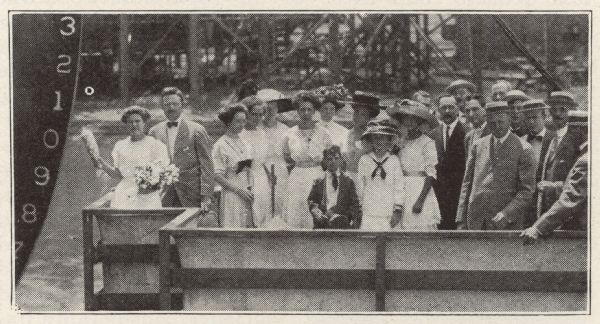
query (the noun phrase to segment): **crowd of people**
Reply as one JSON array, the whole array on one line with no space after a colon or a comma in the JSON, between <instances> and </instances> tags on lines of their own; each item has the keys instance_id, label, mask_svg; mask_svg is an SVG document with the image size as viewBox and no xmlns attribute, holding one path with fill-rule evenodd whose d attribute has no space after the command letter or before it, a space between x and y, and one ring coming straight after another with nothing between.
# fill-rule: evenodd
<instances>
[{"instance_id":1,"label":"crowd of people","mask_svg":"<svg viewBox=\"0 0 600 324\"><path fill-rule=\"evenodd\" d=\"M454 80L440 98L435 99L427 92L419 90L409 99L400 99L390 106L382 106L377 95L359 91L350 92L340 85L299 92L291 99L274 89L259 89L252 80L242 83L236 102L225 106L217 116L227 130L213 145L204 127L183 117L185 98L180 90L172 87L163 89L161 96L162 107L167 120L156 125L146 134L145 127L150 115L146 109L136 106L127 108L122 119L130 128L130 136L114 145L113 166L101 159L97 162L108 174L121 180L112 203L115 208L131 207L129 200L139 199L131 188L132 168L150 159L161 159L175 164L181 171L180 180L163 193L161 206L197 207L208 212L215 188L220 192L219 209L212 226L235 227L339 228L374 230L521 230L527 242L532 242L557 228L587 230L587 111L579 109L573 95L566 91L553 91L546 100L533 99L503 79L493 85L488 99L477 93L475 84L465 80ZM351 106L353 126L350 130L332 119L346 105ZM278 114L294 110L298 113L298 123L291 128L278 120Z\"/></svg>"}]
</instances>

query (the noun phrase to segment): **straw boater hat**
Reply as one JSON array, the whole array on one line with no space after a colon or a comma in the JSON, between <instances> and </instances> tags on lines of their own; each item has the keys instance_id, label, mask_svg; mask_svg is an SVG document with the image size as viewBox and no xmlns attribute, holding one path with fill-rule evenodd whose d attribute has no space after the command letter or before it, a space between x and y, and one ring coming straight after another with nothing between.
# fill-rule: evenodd
<instances>
[{"instance_id":1,"label":"straw boater hat","mask_svg":"<svg viewBox=\"0 0 600 324\"><path fill-rule=\"evenodd\" d=\"M491 93L493 94L499 92L504 92L506 93L512 89L512 86L508 81L504 80L500 80L493 84L491 88Z\"/></svg>"},{"instance_id":2,"label":"straw boater hat","mask_svg":"<svg viewBox=\"0 0 600 324\"><path fill-rule=\"evenodd\" d=\"M460 79L454 81L446 88L446 92L451 93L457 89L460 88L466 88L470 90L471 92L475 92L476 90L476 86L472 83L468 81Z\"/></svg>"},{"instance_id":3,"label":"straw boater hat","mask_svg":"<svg viewBox=\"0 0 600 324\"><path fill-rule=\"evenodd\" d=\"M506 101L493 101L488 103L487 103L485 107L486 111L487 114L508 113L510 113L511 109Z\"/></svg>"},{"instance_id":4,"label":"straw boater hat","mask_svg":"<svg viewBox=\"0 0 600 324\"><path fill-rule=\"evenodd\" d=\"M278 113L282 113L294 110L291 99L286 97L280 92L274 89L262 89L257 92L256 96L261 100L266 103L272 102L276 102L278 109Z\"/></svg>"},{"instance_id":5,"label":"straw boater hat","mask_svg":"<svg viewBox=\"0 0 600 324\"><path fill-rule=\"evenodd\" d=\"M578 110L573 110L568 112L568 125L569 127L574 126L587 127L588 125L588 115L586 111Z\"/></svg>"},{"instance_id":6,"label":"straw boater hat","mask_svg":"<svg viewBox=\"0 0 600 324\"><path fill-rule=\"evenodd\" d=\"M522 103L519 107L519 111L521 112L525 112L542 111L546 110L549 108L547 104L542 100L538 99L531 99Z\"/></svg>"},{"instance_id":7,"label":"straw boater hat","mask_svg":"<svg viewBox=\"0 0 600 324\"><path fill-rule=\"evenodd\" d=\"M509 104L509 105L518 100L526 101L530 99L523 91L519 90L511 90L506 93L504 100Z\"/></svg>"},{"instance_id":8,"label":"straw boater hat","mask_svg":"<svg viewBox=\"0 0 600 324\"><path fill-rule=\"evenodd\" d=\"M418 118L426 122L433 128L438 125L436 118L431 114L426 106L419 102L412 100L406 99L398 101L392 106L387 108L386 111L389 116L413 116Z\"/></svg>"},{"instance_id":9,"label":"straw boater hat","mask_svg":"<svg viewBox=\"0 0 600 324\"><path fill-rule=\"evenodd\" d=\"M361 136L361 140L364 140L369 135L379 134L384 135L393 136L397 136L398 132L396 128L387 120L383 120L375 122L370 122L365 132Z\"/></svg>"},{"instance_id":10,"label":"straw boater hat","mask_svg":"<svg viewBox=\"0 0 600 324\"><path fill-rule=\"evenodd\" d=\"M570 93L566 91L554 91L546 101L547 104L551 106L554 105L565 105L573 108L578 106L577 102L574 99L573 95Z\"/></svg>"}]
</instances>

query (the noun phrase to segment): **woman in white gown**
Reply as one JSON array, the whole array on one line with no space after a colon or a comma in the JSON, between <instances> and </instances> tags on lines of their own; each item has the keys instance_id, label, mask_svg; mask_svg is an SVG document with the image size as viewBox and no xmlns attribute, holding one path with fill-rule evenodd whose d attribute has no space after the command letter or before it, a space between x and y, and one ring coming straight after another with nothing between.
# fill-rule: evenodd
<instances>
[{"instance_id":1,"label":"woman in white gown","mask_svg":"<svg viewBox=\"0 0 600 324\"><path fill-rule=\"evenodd\" d=\"M286 223L293 228L314 228L312 216L307 207L307 200L314 181L323 175L321 164L323 150L330 147L332 143L329 132L324 128L317 125L313 119L315 110L319 108L320 102L314 94L304 91L296 95L294 99L294 104L299 116L299 124L290 129L285 136L283 150L288 165L293 166L288 179L286 206Z\"/></svg>"},{"instance_id":2,"label":"woman in white gown","mask_svg":"<svg viewBox=\"0 0 600 324\"><path fill-rule=\"evenodd\" d=\"M266 222L265 227L276 228L286 226L283 219L284 213L284 201L287 196L286 190L287 188L288 172L286 163L283 154L283 143L285 136L289 129L288 126L277 120L278 113L284 113L293 110L291 101L278 91L273 89L263 89L258 91L257 97L265 103L265 113L262 125L258 125L263 131L265 136L261 150L263 151L264 164L271 173L271 168L274 169L276 181L274 194L275 202L275 207L274 216L271 220ZM264 187L268 188L269 199L268 214L271 215L271 184L270 182ZM261 171L265 174L264 170Z\"/></svg>"},{"instance_id":3,"label":"woman in white gown","mask_svg":"<svg viewBox=\"0 0 600 324\"><path fill-rule=\"evenodd\" d=\"M100 157L97 164L109 175L114 178L121 180L114 190L114 197L111 202L111 208L130 209L153 209L162 207L160 193L158 190L150 193L139 193L137 184L135 182L135 175L136 167L142 167L149 163L159 163L166 167L169 163L169 157L167 147L161 142L150 136L146 135L146 122L150 119L150 114L147 109L137 106L133 106L126 109L122 115L121 121L128 125L130 135L126 138L119 141L115 144L112 153L114 166L110 165Z\"/></svg>"},{"instance_id":4,"label":"woman in white gown","mask_svg":"<svg viewBox=\"0 0 600 324\"><path fill-rule=\"evenodd\" d=\"M263 166L266 159L266 148L267 140L265 131L261 126L266 106L256 95L252 95L243 99L240 103L244 105L248 110L248 115L245 128L240 134L240 137L248 143L252 150L251 154L253 160L251 169L254 181L253 192L254 197L253 204L253 215L256 227L264 227L266 222L270 219L271 205L270 187L267 173L265 171Z\"/></svg>"},{"instance_id":5,"label":"woman in white gown","mask_svg":"<svg viewBox=\"0 0 600 324\"><path fill-rule=\"evenodd\" d=\"M429 129L435 126L437 122L424 105L412 100L402 100L386 110L388 114L400 122L401 127L405 129L406 137L400 141L400 150L399 155L402 169L404 173L405 189L405 207L401 223L395 227L409 230L436 230L441 218L438 202L432 187L432 183L436 177L437 153L435 141L423 133L423 129Z\"/></svg>"},{"instance_id":6,"label":"woman in white gown","mask_svg":"<svg viewBox=\"0 0 600 324\"><path fill-rule=\"evenodd\" d=\"M255 227L253 216L252 205L254 197L253 193L252 160L252 146L239 135L246 125L247 108L241 104L235 104L226 108L217 116L227 127L225 134L218 139L213 147L212 155L215 172L215 180L222 187L220 203L220 214L222 227L230 228Z\"/></svg>"}]
</instances>

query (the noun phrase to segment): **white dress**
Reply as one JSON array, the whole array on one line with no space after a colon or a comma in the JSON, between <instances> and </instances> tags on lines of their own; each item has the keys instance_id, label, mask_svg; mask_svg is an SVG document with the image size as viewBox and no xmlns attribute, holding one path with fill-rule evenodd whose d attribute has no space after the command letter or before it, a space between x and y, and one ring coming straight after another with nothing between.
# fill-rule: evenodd
<instances>
[{"instance_id":1,"label":"white dress","mask_svg":"<svg viewBox=\"0 0 600 324\"><path fill-rule=\"evenodd\" d=\"M276 177L275 194L275 217L270 220L267 218L266 222L262 224L263 227L276 228L286 226L283 219L284 213L284 202L287 195L287 187L288 175L287 166L283 154L283 144L286 133L289 131L289 127L278 121L274 127L261 127L265 133L265 140L262 147L264 162L270 172L272 164L274 167ZM268 187L269 202L267 215L271 216L271 191L269 182ZM262 172L265 174L263 168Z\"/></svg>"},{"instance_id":2,"label":"white dress","mask_svg":"<svg viewBox=\"0 0 600 324\"><path fill-rule=\"evenodd\" d=\"M146 163L159 162L166 166L169 164L169 157L167 147L160 141L150 136L145 136L142 140L136 141L131 141L131 136L117 142L114 147L112 153L114 167L118 169L123 177L119 184L115 187L114 197L111 202L111 208L130 209L154 209L162 207L160 193L161 192L157 191L147 194L139 194L137 185L135 182L135 175L136 167L143 167Z\"/></svg>"},{"instance_id":3,"label":"white dress","mask_svg":"<svg viewBox=\"0 0 600 324\"><path fill-rule=\"evenodd\" d=\"M357 193L362 205L363 214L361 228L369 230L391 230L390 222L394 209L394 205L404 205L404 179L402 169L398 157L387 153L379 160L373 153L368 153L361 157L358 164L357 183ZM382 178L382 170L378 169L375 161L381 163L385 160L382 166L385 171L385 179ZM374 175L372 173L377 169Z\"/></svg>"},{"instance_id":4,"label":"white dress","mask_svg":"<svg viewBox=\"0 0 600 324\"><path fill-rule=\"evenodd\" d=\"M436 230L441 218L438 202L432 187L425 198L421 213L417 214L412 213L413 206L420 194L423 187L425 176L430 176L436 178L437 152L434 140L425 135L422 135L415 139L405 141L399 153L402 170L404 171L405 191L405 205L402 220L397 227L408 230Z\"/></svg>"},{"instance_id":5,"label":"white dress","mask_svg":"<svg viewBox=\"0 0 600 324\"><path fill-rule=\"evenodd\" d=\"M337 145L341 151L345 151L346 142L348 137L349 130L335 121L331 121L327 122L319 121L318 125L320 125L329 131L332 141L332 145Z\"/></svg>"},{"instance_id":6,"label":"white dress","mask_svg":"<svg viewBox=\"0 0 600 324\"><path fill-rule=\"evenodd\" d=\"M287 197L285 201L286 221L288 225L293 228L314 228L312 217L309 211L307 200L314 181L318 179L323 174L323 170L320 165L323 155L323 150L331 146L331 138L329 132L325 129L317 125L313 130L301 130L296 126L290 128L285 137L284 146L284 151L288 151L291 157L295 162L295 166L291 172L288 179Z\"/></svg>"},{"instance_id":7,"label":"white dress","mask_svg":"<svg viewBox=\"0 0 600 324\"><path fill-rule=\"evenodd\" d=\"M252 149L249 143L240 137L234 138L227 135L222 135L213 146L212 155L215 172L215 174L221 175L234 184L243 188L253 187L252 172L247 168L239 173L235 173L238 169L238 162L247 159L252 159ZM222 227L233 228L248 227L247 220L248 213L252 212L250 205L237 194L224 188L221 190L220 211Z\"/></svg>"}]
</instances>

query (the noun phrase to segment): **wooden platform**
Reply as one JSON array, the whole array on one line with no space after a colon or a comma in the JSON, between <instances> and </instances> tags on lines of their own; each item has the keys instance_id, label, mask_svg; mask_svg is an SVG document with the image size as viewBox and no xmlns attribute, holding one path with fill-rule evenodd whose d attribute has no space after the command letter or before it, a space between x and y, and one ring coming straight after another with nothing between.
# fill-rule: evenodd
<instances>
[{"instance_id":1,"label":"wooden platform","mask_svg":"<svg viewBox=\"0 0 600 324\"><path fill-rule=\"evenodd\" d=\"M211 311L218 310L245 311L327 311L350 312L385 311L406 312L585 312L587 308L587 240L583 232L556 232L551 238L534 245L524 246L517 231L489 231L375 232L352 230L317 230L203 229L195 228L193 217L179 216L160 230L161 264L161 309L171 309L171 292L183 290L183 310ZM175 238L182 268L168 267L170 238Z\"/></svg>"}]
</instances>

